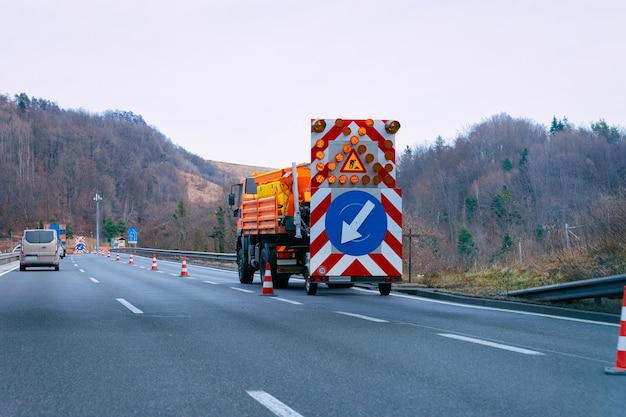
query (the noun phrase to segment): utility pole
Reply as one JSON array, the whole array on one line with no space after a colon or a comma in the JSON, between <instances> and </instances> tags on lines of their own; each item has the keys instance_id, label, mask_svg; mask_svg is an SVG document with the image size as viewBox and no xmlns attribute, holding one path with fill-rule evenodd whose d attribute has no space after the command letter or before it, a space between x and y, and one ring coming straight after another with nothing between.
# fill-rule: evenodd
<instances>
[{"instance_id":1,"label":"utility pole","mask_svg":"<svg viewBox=\"0 0 626 417\"><path fill-rule=\"evenodd\" d=\"M408 256L409 270L408 274L409 276L409 283L411 283L412 275L412 238L415 237L419 237L419 234L413 235L412 233L412 229L409 229L409 233L402 236L410 238L409 239L409 252Z\"/></svg>"},{"instance_id":2,"label":"utility pole","mask_svg":"<svg viewBox=\"0 0 626 417\"><path fill-rule=\"evenodd\" d=\"M93 200L96 201L96 253L99 253L100 249L100 219L99 221L100 215L100 202L102 198L97 192Z\"/></svg>"}]
</instances>

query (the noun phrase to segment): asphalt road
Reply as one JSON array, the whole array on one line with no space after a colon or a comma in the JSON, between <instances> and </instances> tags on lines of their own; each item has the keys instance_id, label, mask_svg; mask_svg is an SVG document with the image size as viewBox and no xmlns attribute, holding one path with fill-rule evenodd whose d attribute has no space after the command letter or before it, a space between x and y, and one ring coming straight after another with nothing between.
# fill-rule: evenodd
<instances>
[{"instance_id":1,"label":"asphalt road","mask_svg":"<svg viewBox=\"0 0 626 417\"><path fill-rule=\"evenodd\" d=\"M188 265L189 277L181 277L181 263L158 261L158 270L151 270L151 259L136 257L132 266L125 254L120 261L95 255L72 255L62 260L59 273L47 268L5 272L0 277L0 417L9 416L508 416L626 416L626 377L606 375L603 369L614 365L619 328L612 324L462 305L394 293L387 297L362 289L319 290L317 296L306 296L302 281L292 280L288 289L275 289L276 297L262 296L259 277L252 285L241 285L234 272Z\"/></svg>"}]
</instances>

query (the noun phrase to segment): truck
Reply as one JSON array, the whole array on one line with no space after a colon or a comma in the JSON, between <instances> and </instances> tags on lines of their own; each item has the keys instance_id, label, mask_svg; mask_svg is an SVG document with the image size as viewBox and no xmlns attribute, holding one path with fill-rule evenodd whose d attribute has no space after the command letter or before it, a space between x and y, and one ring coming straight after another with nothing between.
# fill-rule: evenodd
<instances>
[{"instance_id":1,"label":"truck","mask_svg":"<svg viewBox=\"0 0 626 417\"><path fill-rule=\"evenodd\" d=\"M228 203L237 219L236 249L239 281L244 284L252 283L257 270L262 282L269 270L274 288L285 288L293 275L303 276L307 294L316 295L320 282L330 288L349 287L357 283L377 285L380 295L389 295L392 284L402 280L402 192L396 187L395 148L395 134L401 126L396 120L350 119L311 119L311 161L279 169L255 173L232 186Z\"/></svg>"}]
</instances>

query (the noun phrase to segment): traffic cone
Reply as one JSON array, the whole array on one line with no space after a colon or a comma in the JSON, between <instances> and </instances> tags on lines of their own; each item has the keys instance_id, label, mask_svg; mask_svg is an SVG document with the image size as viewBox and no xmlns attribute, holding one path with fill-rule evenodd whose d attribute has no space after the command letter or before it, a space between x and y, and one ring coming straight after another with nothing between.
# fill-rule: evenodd
<instances>
[{"instance_id":1,"label":"traffic cone","mask_svg":"<svg viewBox=\"0 0 626 417\"><path fill-rule=\"evenodd\" d=\"M612 375L626 375L626 285L624 291L621 315L620 331L619 333L615 367L609 368L605 368L605 373Z\"/></svg>"},{"instance_id":2,"label":"traffic cone","mask_svg":"<svg viewBox=\"0 0 626 417\"><path fill-rule=\"evenodd\" d=\"M111 259L110 258L111 256L110 255L110 251L107 251L107 258Z\"/></svg>"},{"instance_id":3,"label":"traffic cone","mask_svg":"<svg viewBox=\"0 0 626 417\"><path fill-rule=\"evenodd\" d=\"M130 264L134 264L133 255L131 251L130 255L128 264L129 263Z\"/></svg>"},{"instance_id":4,"label":"traffic cone","mask_svg":"<svg viewBox=\"0 0 626 417\"><path fill-rule=\"evenodd\" d=\"M271 275L270 264L271 263L267 262L265 272L263 284L262 291L261 295L265 295L274 296L273 283Z\"/></svg>"},{"instance_id":5,"label":"traffic cone","mask_svg":"<svg viewBox=\"0 0 626 417\"><path fill-rule=\"evenodd\" d=\"M157 267L156 254L153 254L153 257L151 270L157 270Z\"/></svg>"},{"instance_id":6,"label":"traffic cone","mask_svg":"<svg viewBox=\"0 0 626 417\"><path fill-rule=\"evenodd\" d=\"M116 256L116 261L120 261L120 258L119 251Z\"/></svg>"},{"instance_id":7,"label":"traffic cone","mask_svg":"<svg viewBox=\"0 0 626 417\"><path fill-rule=\"evenodd\" d=\"M186 277L190 276L188 274L186 261L186 257L184 256L183 255L182 262L182 266L181 277Z\"/></svg>"}]
</instances>

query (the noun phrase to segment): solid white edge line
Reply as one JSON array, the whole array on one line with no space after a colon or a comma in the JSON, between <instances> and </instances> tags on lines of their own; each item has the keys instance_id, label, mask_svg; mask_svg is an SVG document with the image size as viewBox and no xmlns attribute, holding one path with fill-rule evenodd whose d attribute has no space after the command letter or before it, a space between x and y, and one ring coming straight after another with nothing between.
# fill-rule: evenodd
<instances>
[{"instance_id":1,"label":"solid white edge line","mask_svg":"<svg viewBox=\"0 0 626 417\"><path fill-rule=\"evenodd\" d=\"M502 344L479 339L472 338L459 335L442 333L438 333L438 335L449 338L487 346L519 353L529 355L544 355L543 353L531 350L516 347Z\"/></svg>"},{"instance_id":2,"label":"solid white edge line","mask_svg":"<svg viewBox=\"0 0 626 417\"><path fill-rule=\"evenodd\" d=\"M117 298L116 300L131 311L132 312L136 314L143 314L143 311L139 309L124 299L122 298Z\"/></svg>"},{"instance_id":3,"label":"solid white edge line","mask_svg":"<svg viewBox=\"0 0 626 417\"><path fill-rule=\"evenodd\" d=\"M563 320L597 325L601 325L613 327L620 327L619 324L582 319L539 313L508 309L493 307L480 306L433 299L412 295L393 293L389 294L396 297L416 300L439 304L442 304L474 309L495 311L502 312L507 312L513 314L525 315ZM364 289L364 291L373 291Z\"/></svg>"},{"instance_id":4,"label":"solid white edge line","mask_svg":"<svg viewBox=\"0 0 626 417\"><path fill-rule=\"evenodd\" d=\"M258 402L264 406L269 410L275 415L279 417L303 417L303 416L280 401L271 395L264 391L260 391L248 390L247 393Z\"/></svg>"},{"instance_id":5,"label":"solid white edge line","mask_svg":"<svg viewBox=\"0 0 626 417\"><path fill-rule=\"evenodd\" d=\"M343 315L366 320L379 323L388 323L388 321L386 320L376 318L358 314L346 312L339 311L335 311L335 313L341 314Z\"/></svg>"}]
</instances>

